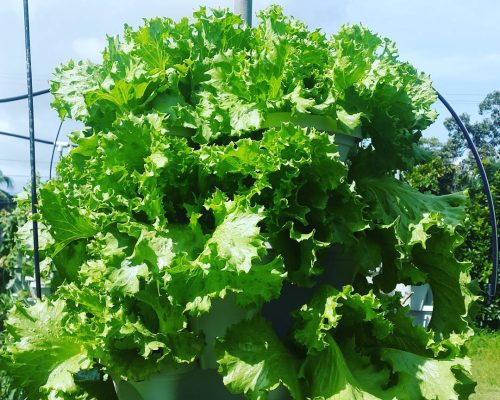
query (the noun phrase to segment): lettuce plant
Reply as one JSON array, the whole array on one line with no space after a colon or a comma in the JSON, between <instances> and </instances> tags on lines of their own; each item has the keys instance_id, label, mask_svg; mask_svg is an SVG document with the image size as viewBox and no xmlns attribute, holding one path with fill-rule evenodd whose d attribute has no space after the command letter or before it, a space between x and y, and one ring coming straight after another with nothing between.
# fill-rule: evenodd
<instances>
[{"instance_id":1,"label":"lettuce plant","mask_svg":"<svg viewBox=\"0 0 500 400\"><path fill-rule=\"evenodd\" d=\"M232 296L239 306L256 310L255 316L232 326L215 344L221 378L230 391L263 400L269 391L282 384L294 399L454 399L467 397L474 388L463 346L470 332L468 313L474 298L470 290L469 264L456 261L453 252L462 241L459 232L464 216L464 195L438 196L419 193L393 177L396 169L409 169L420 156L417 146L422 131L436 119L431 107L436 98L429 77L399 59L394 43L358 25L345 26L330 38L283 14L278 6L261 12L259 26L250 28L228 11L199 9L192 20L151 19L135 30L126 25L123 38L109 37L102 63L72 62L57 69L51 87L58 115L82 121L86 128L71 135L76 147L58 166L58 176L40 188L40 218L51 237L44 252L54 271L53 296L28 308L18 304L9 314L3 363L33 398L89 398L74 376L96 365L117 379L142 380L167 365L194 363L204 347L203 336L191 328L190 321L211 311L212 301ZM433 318L428 330L414 325L398 295L389 295L398 283L431 285L435 302ZM283 287L308 289L312 297L290 312L294 326L284 338L258 310L278 300ZM361 131L364 137L345 161L340 157L335 138L339 133L350 134ZM306 117L328 122L329 130L303 128L293 121ZM342 288L334 278L347 270L354 277Z\"/></svg>"}]
</instances>

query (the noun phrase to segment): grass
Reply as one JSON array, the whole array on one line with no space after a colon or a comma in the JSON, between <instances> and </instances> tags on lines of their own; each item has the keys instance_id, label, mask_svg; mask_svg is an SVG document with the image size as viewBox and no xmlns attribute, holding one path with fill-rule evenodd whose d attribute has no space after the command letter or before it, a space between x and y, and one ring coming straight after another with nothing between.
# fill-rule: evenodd
<instances>
[{"instance_id":1,"label":"grass","mask_svg":"<svg viewBox=\"0 0 500 400\"><path fill-rule=\"evenodd\" d=\"M473 400L487 400L500 399L500 332L490 332L482 331L476 333L468 345L469 355L472 361L472 372L473 378L477 381L476 392L470 399Z\"/></svg>"}]
</instances>

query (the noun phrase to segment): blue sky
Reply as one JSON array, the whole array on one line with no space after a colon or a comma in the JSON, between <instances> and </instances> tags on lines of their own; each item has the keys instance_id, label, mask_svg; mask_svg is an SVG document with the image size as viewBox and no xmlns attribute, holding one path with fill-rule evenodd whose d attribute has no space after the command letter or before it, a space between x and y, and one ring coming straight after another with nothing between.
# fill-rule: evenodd
<instances>
[{"instance_id":1,"label":"blue sky","mask_svg":"<svg viewBox=\"0 0 500 400\"><path fill-rule=\"evenodd\" d=\"M477 106L487 93L500 88L500 2L494 0L456 1L449 0L417 1L391 0L283 0L279 1L253 0L255 12L273 3L280 3L287 13L306 22L310 28L321 28L328 34L334 33L343 23L360 23L396 42L402 59L409 61L421 70L431 74L435 86L449 101L459 113L466 112L477 117ZM190 14L201 5L232 8L233 0L180 0L30 0L34 90L46 89L54 67L69 60L87 58L98 62L106 34L120 34L125 23L138 27L143 17L166 16L176 19ZM0 0L0 98L26 93L22 0ZM29 174L29 142L0 136L0 170L15 181L12 192L18 192L26 182ZM28 134L27 103L23 102L0 104L0 131ZM44 95L35 100L35 131L38 138L53 140L59 123L57 116L50 108L50 95ZM37 164L40 175L44 178L48 176L51 146L37 144ZM424 134L444 139L446 133L441 123L447 115L443 108L437 105L441 118ZM80 127L76 122L65 122L62 135Z\"/></svg>"}]
</instances>

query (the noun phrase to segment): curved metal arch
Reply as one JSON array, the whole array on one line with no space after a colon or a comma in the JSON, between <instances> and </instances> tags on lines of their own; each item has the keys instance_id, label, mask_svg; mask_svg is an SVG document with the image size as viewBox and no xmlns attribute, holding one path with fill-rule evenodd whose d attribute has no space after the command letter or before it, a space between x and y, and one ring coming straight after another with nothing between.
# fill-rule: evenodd
<instances>
[{"instance_id":1,"label":"curved metal arch","mask_svg":"<svg viewBox=\"0 0 500 400\"><path fill-rule=\"evenodd\" d=\"M498 234L494 204L488 179L478 151L467 129L458 115L442 95L437 91L438 98L451 114L464 136L473 155L483 183L484 192L487 198L489 213L489 219L492 230L491 245L493 268L488 285L488 297L490 302L495 298L498 281Z\"/></svg>"}]
</instances>

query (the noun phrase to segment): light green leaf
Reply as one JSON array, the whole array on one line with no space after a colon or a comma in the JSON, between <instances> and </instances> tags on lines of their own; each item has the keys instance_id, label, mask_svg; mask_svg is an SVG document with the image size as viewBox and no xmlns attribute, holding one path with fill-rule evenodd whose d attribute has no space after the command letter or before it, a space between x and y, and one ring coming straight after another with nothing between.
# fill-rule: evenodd
<instances>
[{"instance_id":1,"label":"light green leaf","mask_svg":"<svg viewBox=\"0 0 500 400\"><path fill-rule=\"evenodd\" d=\"M76 372L90 368L93 364L92 358L88 353L88 346L92 342L83 340L85 335L83 331L76 335L74 329L79 329L74 325L76 321L73 316L68 315L65 302L61 300L39 302L28 308L17 305L11 312L6 322L6 328L9 333L5 340L6 351L2 355L3 360L8 363L9 374L25 389L30 399L39 399L43 398L42 391L46 396L55 398L62 393L72 393L76 394L80 392L73 376Z\"/></svg>"},{"instance_id":2,"label":"light green leaf","mask_svg":"<svg viewBox=\"0 0 500 400\"><path fill-rule=\"evenodd\" d=\"M419 242L425 246L426 235L420 230L419 224L432 214L437 213L442 217L448 229L452 230L463 223L466 197L460 193L441 196L421 193L402 182L390 177L382 178L362 178L357 181L359 191L371 206L369 212L374 220L385 225L395 224L398 236L404 245Z\"/></svg>"},{"instance_id":3,"label":"light green leaf","mask_svg":"<svg viewBox=\"0 0 500 400\"><path fill-rule=\"evenodd\" d=\"M228 330L225 336L216 346L216 351L218 355L219 371L223 376L224 384L234 393L245 393L248 398L258 400L267 398L266 393L275 389L281 384L287 388L293 399L302 399L298 377L298 362L277 337L268 323L260 317L256 317L233 326Z\"/></svg>"},{"instance_id":4,"label":"light green leaf","mask_svg":"<svg viewBox=\"0 0 500 400\"><path fill-rule=\"evenodd\" d=\"M63 118L67 116L73 119L82 120L89 116L84 96L88 92L97 89L101 80L101 73L102 67L87 61L80 61L75 64L72 60L67 66L63 66L55 70L55 76L51 83L51 92L55 99L51 106L57 109L60 117Z\"/></svg>"},{"instance_id":5,"label":"light green leaf","mask_svg":"<svg viewBox=\"0 0 500 400\"><path fill-rule=\"evenodd\" d=\"M140 278L147 279L149 275L149 271L146 264L132 265L130 261L127 260L122 264L120 268L115 270L110 274L107 289L111 291L120 291L127 295L134 295L140 290Z\"/></svg>"},{"instance_id":6,"label":"light green leaf","mask_svg":"<svg viewBox=\"0 0 500 400\"><path fill-rule=\"evenodd\" d=\"M347 362L344 355L338 345L329 334L325 338L326 347L320 352L315 355L309 355L301 368L306 378L310 382L309 397L314 400L379 400L383 398L389 399L390 397L380 397L373 392L381 392L383 385L388 383L389 379L389 374L387 370L377 371L369 361L357 355L355 349L351 346L346 354L350 353L351 363Z\"/></svg>"},{"instance_id":7,"label":"light green leaf","mask_svg":"<svg viewBox=\"0 0 500 400\"><path fill-rule=\"evenodd\" d=\"M458 382L455 370L470 371L470 361L467 357L463 359L437 360L422 357L414 354L399 350L387 348L382 350L381 358L391 364L393 370L398 376L398 385L390 390L395 399L408 400L417 398L430 399L448 399L453 400L461 398L467 398L471 394L471 390L463 397L458 394L455 388L464 394L468 391L467 388L460 388L466 381Z\"/></svg>"},{"instance_id":8,"label":"light green leaf","mask_svg":"<svg viewBox=\"0 0 500 400\"><path fill-rule=\"evenodd\" d=\"M57 241L53 256L68 244L78 239L90 237L97 233L97 228L91 220L80 210L64 198L64 194L55 192L55 187L49 184L40 190L41 205L40 206L40 212L52 236Z\"/></svg>"},{"instance_id":9,"label":"light green leaf","mask_svg":"<svg viewBox=\"0 0 500 400\"><path fill-rule=\"evenodd\" d=\"M233 269L240 272L249 273L253 260L259 257L259 250L261 254L265 246L258 224L264 217L262 209L253 208L238 205L237 201L230 200L226 202L222 194L218 192L206 207L214 211L215 219L217 225L211 237L206 244L205 256L213 252L226 263L226 268Z\"/></svg>"}]
</instances>

